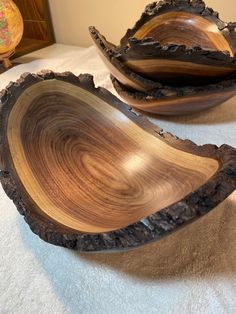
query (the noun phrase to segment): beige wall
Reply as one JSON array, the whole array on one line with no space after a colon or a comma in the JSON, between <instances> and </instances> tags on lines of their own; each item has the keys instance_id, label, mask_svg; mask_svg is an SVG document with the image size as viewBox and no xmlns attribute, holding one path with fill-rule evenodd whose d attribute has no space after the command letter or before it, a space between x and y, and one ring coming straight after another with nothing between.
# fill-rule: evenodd
<instances>
[{"instance_id":1,"label":"beige wall","mask_svg":"<svg viewBox=\"0 0 236 314\"><path fill-rule=\"evenodd\" d=\"M87 30L88 26L93 25L97 27L109 40L115 43L118 43L120 39L128 28L133 26L135 22L140 16L146 4L152 2L152 0L72 0L49 0L56 37L57 42L67 44L82 46L88 46L92 44ZM206 0L207 5L212 7L217 11L219 11L222 19L228 21L236 21L236 0Z\"/></svg>"}]
</instances>

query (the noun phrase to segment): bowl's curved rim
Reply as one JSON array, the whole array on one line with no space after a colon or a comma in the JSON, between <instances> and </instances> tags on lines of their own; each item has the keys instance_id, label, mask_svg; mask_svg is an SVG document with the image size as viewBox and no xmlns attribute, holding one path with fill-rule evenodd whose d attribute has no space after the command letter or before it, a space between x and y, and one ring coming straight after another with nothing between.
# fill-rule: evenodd
<instances>
[{"instance_id":1,"label":"bowl's curved rim","mask_svg":"<svg viewBox=\"0 0 236 314\"><path fill-rule=\"evenodd\" d=\"M236 53L234 57L230 56L229 52L225 51L210 50L204 49L199 46L189 48L184 45L170 44L163 46L158 42L149 37L149 38L140 39L132 38L128 38L128 45L120 49L116 48L117 53L119 53L121 58L124 62L135 60L145 59L163 59L180 61L206 65L234 68L236 71Z\"/></svg>"},{"instance_id":2,"label":"bowl's curved rim","mask_svg":"<svg viewBox=\"0 0 236 314\"><path fill-rule=\"evenodd\" d=\"M88 74L77 76L69 72L61 73L55 73L50 71L46 71L41 73L35 74L26 73L17 81L9 85L0 95L1 108L0 113L1 132L0 133L0 149L2 162L0 176L1 183L7 195L12 199L20 213L21 213L33 232L46 241L55 245L88 252L98 251L123 250L133 248L159 239L168 234L193 221L211 210L230 195L236 188L236 149L226 145L219 147L212 145L207 145L199 146L188 140L182 140L162 130L142 116L132 112L130 107L126 105L104 88L95 88L92 76ZM42 215L33 207L29 207L22 191L14 175L11 165L7 163L6 157L9 153L7 145L6 133L7 119L9 112L19 96L30 86L39 82L49 80L61 80L85 89L106 101L111 105L123 112L126 116L147 131L162 140L179 149L201 156L215 158L219 163L219 170L204 185L178 202L147 217L136 223L116 231L96 234L90 234L72 230L65 228L52 220Z\"/></svg>"},{"instance_id":3,"label":"bowl's curved rim","mask_svg":"<svg viewBox=\"0 0 236 314\"><path fill-rule=\"evenodd\" d=\"M230 45L233 50L236 51L236 23L229 22L229 23L222 21L219 16L219 13L215 11L211 8L207 7L204 1L200 0L162 0L160 1L154 2L147 5L139 20L135 24L133 28L127 30L126 34L122 38L120 41L120 48L127 46L129 38L132 38L139 28L149 21L154 17L158 15L172 11L182 11L192 13L200 16L207 19L215 24L226 39Z\"/></svg>"},{"instance_id":4,"label":"bowl's curved rim","mask_svg":"<svg viewBox=\"0 0 236 314\"><path fill-rule=\"evenodd\" d=\"M132 90L125 86L121 83L112 75L110 75L112 83L119 95L121 91L134 99L141 100L146 100L147 102L155 100L166 100L175 98L179 98L187 96L193 96L201 94L206 95L213 92L226 91L232 90L236 92L236 73L222 79L218 82L214 83L197 86L191 86L193 85L186 86L182 86L178 87L176 86L166 85L159 83L159 87L153 89L145 92L140 91Z\"/></svg>"},{"instance_id":5,"label":"bowl's curved rim","mask_svg":"<svg viewBox=\"0 0 236 314\"><path fill-rule=\"evenodd\" d=\"M159 87L159 83L141 76L138 74L134 72L126 66L125 66L121 60L121 55L120 53L116 51L115 46L109 42L107 40L94 26L90 26L89 29L90 34L97 48L103 54L107 61L111 63L111 65L115 67L119 72L130 80L137 85L137 90L147 90Z\"/></svg>"},{"instance_id":6,"label":"bowl's curved rim","mask_svg":"<svg viewBox=\"0 0 236 314\"><path fill-rule=\"evenodd\" d=\"M232 82L231 77L233 77L234 73L228 77L222 79L217 83L207 84L200 86L195 85L191 86L186 86L178 87L160 83L162 82L155 81L140 75L133 71L127 66L125 65L124 54L121 50L111 49L111 44L114 48L114 45L109 43L103 35L92 25L89 29L90 34L96 46L101 52L107 60L109 62L122 74L139 86L140 88L136 88L138 96L138 92L148 93L154 91L162 91L163 95L176 94L176 96L188 94L193 94L198 92L203 89L207 90L216 88L218 89L222 87L222 82ZM227 65L236 69L236 58L231 58L228 54L214 51L205 51L201 49L197 48L189 49L189 50L182 46L170 45L170 50L169 51L171 56L173 55L172 48L177 49L181 54L183 50L186 51L187 58L191 58L191 55L195 55L196 59L199 55L204 56L205 63L213 64L214 60L221 66ZM141 45L141 50L148 52L148 50L145 46L145 40L140 42L135 40L134 45ZM166 51L164 47L160 47L161 50L164 49L165 59L166 57ZM157 42L156 46L159 51L159 46ZM183 62L185 57L183 54ZM119 81L118 77L115 78ZM132 49L135 50L136 48Z\"/></svg>"}]
</instances>

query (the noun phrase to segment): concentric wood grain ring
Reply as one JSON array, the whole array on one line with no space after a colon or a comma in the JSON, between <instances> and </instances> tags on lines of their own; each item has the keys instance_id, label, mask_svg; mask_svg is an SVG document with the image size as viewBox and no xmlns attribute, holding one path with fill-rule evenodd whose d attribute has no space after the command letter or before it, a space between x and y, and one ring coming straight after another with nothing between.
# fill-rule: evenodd
<instances>
[{"instance_id":1,"label":"concentric wood grain ring","mask_svg":"<svg viewBox=\"0 0 236 314\"><path fill-rule=\"evenodd\" d=\"M219 148L210 144L200 147L189 141L182 141L171 135L164 133L146 119L132 112L129 107L120 101L105 89L95 87L91 76L87 75L76 76L71 73L56 74L51 71L36 75L26 74L18 81L9 85L6 91L0 94L2 106L0 112L0 144L1 166L0 179L6 193L12 199L32 230L47 242L83 251L95 251L125 249L138 246L160 238L208 212L228 196L236 187L236 150L226 145Z\"/></svg>"},{"instance_id":2,"label":"concentric wood grain ring","mask_svg":"<svg viewBox=\"0 0 236 314\"><path fill-rule=\"evenodd\" d=\"M218 165L216 161L179 152L136 126L121 113L96 97L78 88L62 82L51 81L39 83L30 88L18 100L9 116L8 127L8 142L16 171L28 193L41 210L60 223L77 230L89 232L97 232L108 231L124 227L141 219L181 199L206 181L216 172Z\"/></svg>"},{"instance_id":3,"label":"concentric wood grain ring","mask_svg":"<svg viewBox=\"0 0 236 314\"><path fill-rule=\"evenodd\" d=\"M204 49L209 49L229 52L231 56L234 56L234 52L228 42L215 23L206 19L203 17L186 12L169 12L154 17L143 25L137 31L133 36L134 38L141 39L147 37L151 37L163 46L173 43L175 44L184 45L190 48L195 46L199 46Z\"/></svg>"},{"instance_id":4,"label":"concentric wood grain ring","mask_svg":"<svg viewBox=\"0 0 236 314\"><path fill-rule=\"evenodd\" d=\"M228 51L232 58L236 52L236 40L235 23L231 23L223 22L219 17L219 13L214 11L212 8L207 7L204 1L186 0L171 0L173 1L164 0L151 3L146 7L140 18L135 24L133 28L127 30L127 32L121 40L120 47L124 47L128 44L129 38L133 37L140 39L151 37L163 46L170 44L175 44L184 45L190 48L195 46L199 46L203 49L209 50Z\"/></svg>"}]
</instances>

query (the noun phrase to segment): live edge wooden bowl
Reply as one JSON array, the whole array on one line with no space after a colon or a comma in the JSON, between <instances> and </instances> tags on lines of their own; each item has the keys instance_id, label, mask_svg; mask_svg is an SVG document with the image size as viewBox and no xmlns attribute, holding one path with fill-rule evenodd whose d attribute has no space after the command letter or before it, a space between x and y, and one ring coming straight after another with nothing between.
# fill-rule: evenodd
<instances>
[{"instance_id":1,"label":"live edge wooden bowl","mask_svg":"<svg viewBox=\"0 0 236 314\"><path fill-rule=\"evenodd\" d=\"M173 1L166 0L155 2L147 6L144 12L133 28L128 30L126 34L121 40L120 46L109 43L110 47L119 55L119 60L128 68L134 72L148 79L171 85L187 85L185 84L197 85L216 81L236 72L236 34L235 29L236 23L228 23L224 22L219 19L219 14L212 9L206 7L204 1L175 0ZM107 42L105 39L104 43L108 48Z\"/></svg>"},{"instance_id":2,"label":"live edge wooden bowl","mask_svg":"<svg viewBox=\"0 0 236 314\"><path fill-rule=\"evenodd\" d=\"M184 115L196 113L216 106L221 104L235 96L236 96L236 76L235 74L217 83L199 86L191 86L177 87L162 85L152 90L144 92L138 91L128 88L122 84L111 75L111 79L114 87L122 99L134 108L151 113L162 115Z\"/></svg>"},{"instance_id":3,"label":"live edge wooden bowl","mask_svg":"<svg viewBox=\"0 0 236 314\"><path fill-rule=\"evenodd\" d=\"M137 73L152 79L169 84L179 85L208 83L236 72L236 33L235 31L236 23L227 23L220 20L219 14L212 9L206 7L204 1L174 0L175 1L163 0L165 1L154 2L147 6L144 12L133 28L128 30L126 34L121 40L121 52L125 65Z\"/></svg>"},{"instance_id":4,"label":"live edge wooden bowl","mask_svg":"<svg viewBox=\"0 0 236 314\"><path fill-rule=\"evenodd\" d=\"M142 15L133 28L128 30L124 37L121 39L120 46L123 47L127 45L130 38L142 39L150 37L157 41L163 46L170 44L179 44L191 48L195 46L199 46L204 49L209 50L228 51L232 57L236 50L236 34L235 30L236 24L223 22L219 17L219 13L215 12L212 8L207 8L205 2L200 0L163 0L149 4Z\"/></svg>"},{"instance_id":5,"label":"live edge wooden bowl","mask_svg":"<svg viewBox=\"0 0 236 314\"><path fill-rule=\"evenodd\" d=\"M164 85L159 82L144 77L133 71L122 62L120 53L117 52L113 45L106 40L95 27L90 27L89 30L92 38L104 62L109 69L113 77L112 82L119 95L130 105L141 110L158 114L167 115L180 115L194 113L216 106L222 103L236 95L236 73L230 75L225 78L218 79L216 82L197 86L192 85L182 86Z\"/></svg>"},{"instance_id":6,"label":"live edge wooden bowl","mask_svg":"<svg viewBox=\"0 0 236 314\"><path fill-rule=\"evenodd\" d=\"M127 106L103 88L95 88L92 77L88 75L75 76L71 73L58 74L51 72L46 72L36 75L27 73L15 83L11 83L1 95L0 134L1 162L1 182L4 189L33 231L44 240L53 244L83 251L123 250L136 247L161 238L207 213L230 195L236 189L236 149L225 145L219 148L212 145L198 146L189 141L183 141L169 134L165 134L156 126L143 117L136 114Z\"/></svg>"},{"instance_id":7,"label":"live edge wooden bowl","mask_svg":"<svg viewBox=\"0 0 236 314\"><path fill-rule=\"evenodd\" d=\"M153 89L159 87L160 85L159 83L141 76L133 71L125 65L122 61L120 57L120 53L116 51L116 47L112 44L106 40L106 38L102 35L100 33L93 25L89 29L90 35L94 42L103 61L108 68L112 75L124 85L135 90L141 91L145 91Z\"/></svg>"},{"instance_id":8,"label":"live edge wooden bowl","mask_svg":"<svg viewBox=\"0 0 236 314\"><path fill-rule=\"evenodd\" d=\"M166 84L174 86L197 85L209 84L209 82L214 83L232 74L236 73L236 56L232 57L228 51L205 50L198 46L189 48L184 45L169 44L165 46L161 46L159 42L155 41L151 38L147 38L140 40L131 37L128 41L129 45L123 49L120 49L120 59L122 63L134 72L146 78Z\"/></svg>"}]
</instances>

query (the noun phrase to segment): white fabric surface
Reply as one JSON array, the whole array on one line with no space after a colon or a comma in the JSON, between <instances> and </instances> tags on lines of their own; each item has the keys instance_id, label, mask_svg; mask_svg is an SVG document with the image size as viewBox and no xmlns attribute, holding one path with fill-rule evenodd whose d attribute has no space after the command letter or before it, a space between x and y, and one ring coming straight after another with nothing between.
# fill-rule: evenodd
<instances>
[{"instance_id":1,"label":"white fabric surface","mask_svg":"<svg viewBox=\"0 0 236 314\"><path fill-rule=\"evenodd\" d=\"M178 232L160 241L129 252L108 254L81 254L45 243L32 233L11 202L0 187L0 314L57 313L105 314L172 313L220 313L236 313L236 193L232 194L226 201L208 215ZM0 76L0 89L5 87L9 81L15 80L24 72L36 72L46 68L58 71L72 71L76 74L89 72L94 75L96 84L107 88L114 93L107 70L98 56L94 47L86 49L57 44L20 59L25 63L14 68ZM182 138L188 138L200 144L211 143L219 145L226 143L236 147L236 97L234 99L212 110L188 117L168 118L153 117L150 119L160 126Z\"/></svg>"}]
</instances>

